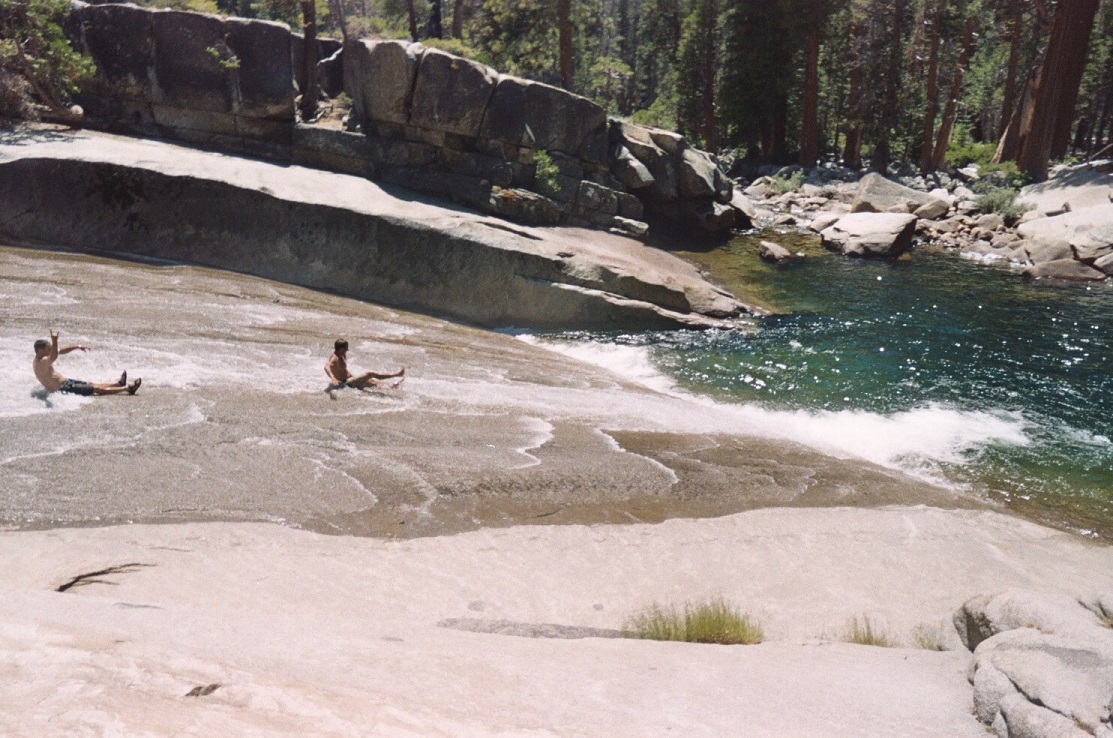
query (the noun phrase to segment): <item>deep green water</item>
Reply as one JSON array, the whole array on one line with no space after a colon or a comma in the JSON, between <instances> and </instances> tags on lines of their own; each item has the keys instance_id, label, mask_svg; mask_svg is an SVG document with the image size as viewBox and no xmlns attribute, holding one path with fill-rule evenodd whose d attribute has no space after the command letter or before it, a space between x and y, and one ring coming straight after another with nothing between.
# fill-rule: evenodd
<instances>
[{"instance_id":1,"label":"deep green water","mask_svg":"<svg viewBox=\"0 0 1113 738\"><path fill-rule=\"evenodd\" d=\"M1039 518L1111 538L1113 532L1113 286L1035 283L1006 268L922 250L896 263L855 260L824 252L814 241L802 242L809 258L786 266L767 266L756 257L758 238L750 235L712 252L685 254L739 294L753 295L784 312L760 320L756 334L737 331L662 333L589 337L596 342L641 348L653 366L685 390L736 405L774 433L840 449L1001 500Z\"/></svg>"}]
</instances>

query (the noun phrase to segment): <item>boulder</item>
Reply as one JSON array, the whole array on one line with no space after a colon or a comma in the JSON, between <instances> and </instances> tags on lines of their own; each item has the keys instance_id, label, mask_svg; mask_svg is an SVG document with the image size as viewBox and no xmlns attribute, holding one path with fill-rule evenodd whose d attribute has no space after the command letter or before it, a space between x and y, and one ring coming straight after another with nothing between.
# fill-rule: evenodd
<instances>
[{"instance_id":1,"label":"boulder","mask_svg":"<svg viewBox=\"0 0 1113 738\"><path fill-rule=\"evenodd\" d=\"M402 124L408 123L413 87L418 67L425 50L423 46L400 41L375 41L364 39L352 43L344 57L344 79L345 89L353 103L353 112L359 119Z\"/></svg>"},{"instance_id":2,"label":"boulder","mask_svg":"<svg viewBox=\"0 0 1113 738\"><path fill-rule=\"evenodd\" d=\"M738 224L739 213L731 206L712 201L702 200L684 202L681 206L681 216L688 222L708 234L717 234L724 233Z\"/></svg>"},{"instance_id":3,"label":"boulder","mask_svg":"<svg viewBox=\"0 0 1113 738\"><path fill-rule=\"evenodd\" d=\"M556 87L506 75L500 75L485 112L479 132L482 137L526 147L543 149L551 153L558 152L594 163L608 163L607 120L604 109L592 101Z\"/></svg>"},{"instance_id":4,"label":"boulder","mask_svg":"<svg viewBox=\"0 0 1113 738\"><path fill-rule=\"evenodd\" d=\"M152 93L150 69L154 64L153 30L152 13L148 10L125 4L86 5L79 8L86 50L96 61L97 73L93 80L82 85L82 94L77 96L78 101L88 94L116 94L128 99L150 101Z\"/></svg>"},{"instance_id":5,"label":"boulder","mask_svg":"<svg viewBox=\"0 0 1113 738\"><path fill-rule=\"evenodd\" d=\"M708 155L704 152L685 147L680 158L680 196L686 199L707 198L715 198L717 194L715 174L717 167Z\"/></svg>"},{"instance_id":6,"label":"boulder","mask_svg":"<svg viewBox=\"0 0 1113 738\"><path fill-rule=\"evenodd\" d=\"M1069 240L1076 259L1086 263L1093 263L1103 257L1113 253L1113 221L1095 225L1087 230L1078 232Z\"/></svg>"},{"instance_id":7,"label":"boulder","mask_svg":"<svg viewBox=\"0 0 1113 738\"><path fill-rule=\"evenodd\" d=\"M424 52L418 65L409 119L411 125L473 138L477 138L499 75L496 71L484 65L428 47Z\"/></svg>"},{"instance_id":8,"label":"boulder","mask_svg":"<svg viewBox=\"0 0 1113 738\"><path fill-rule=\"evenodd\" d=\"M1094 261L1093 267L1098 270L1101 271L1107 275L1113 275L1113 254L1108 254Z\"/></svg>"},{"instance_id":9,"label":"boulder","mask_svg":"<svg viewBox=\"0 0 1113 738\"><path fill-rule=\"evenodd\" d=\"M236 94L233 101L236 115L293 123L295 119L294 109L295 89L293 83L294 73L289 53L289 28L283 24L268 21L229 18L224 21L224 39L234 54L238 64L234 71L236 79Z\"/></svg>"},{"instance_id":10,"label":"boulder","mask_svg":"<svg viewBox=\"0 0 1113 738\"><path fill-rule=\"evenodd\" d=\"M913 213L917 218L929 220L934 220L944 216L950 211L950 205L946 200L940 199L933 199L928 202L916 208Z\"/></svg>"},{"instance_id":11,"label":"boulder","mask_svg":"<svg viewBox=\"0 0 1113 738\"><path fill-rule=\"evenodd\" d=\"M654 178L646 166L630 152L626 146L618 144L612 156L611 170L615 177L627 187L632 190L637 190L653 185Z\"/></svg>"},{"instance_id":12,"label":"boulder","mask_svg":"<svg viewBox=\"0 0 1113 738\"><path fill-rule=\"evenodd\" d=\"M1103 281L1107 275L1103 272L1071 258L1035 263L1023 271L1024 276L1036 279L1047 278L1074 281Z\"/></svg>"},{"instance_id":13,"label":"boulder","mask_svg":"<svg viewBox=\"0 0 1113 738\"><path fill-rule=\"evenodd\" d=\"M1059 260L1071 259L1073 255L1069 245L1060 243L1044 243L1029 241L1025 241L1025 250L1028 256L1028 260L1035 264Z\"/></svg>"},{"instance_id":14,"label":"boulder","mask_svg":"<svg viewBox=\"0 0 1113 738\"><path fill-rule=\"evenodd\" d=\"M1100 205L1054 216L1050 216L1022 223L1016 230L1019 235L1038 244L1063 247L1073 249L1078 247L1087 259L1096 258L1103 254L1104 246L1113 241L1113 203L1105 205Z\"/></svg>"},{"instance_id":15,"label":"boulder","mask_svg":"<svg viewBox=\"0 0 1113 738\"><path fill-rule=\"evenodd\" d=\"M1072 597L1011 590L994 595L976 597L966 602L956 614L953 622L964 644L975 653L971 678L976 716L1005 738L1035 738L1041 736L1094 736L1109 730L1110 696L1113 692L1113 632L1103 620L1108 616L1089 609ZM1113 599L1107 595L1099 600Z\"/></svg>"},{"instance_id":16,"label":"boulder","mask_svg":"<svg viewBox=\"0 0 1113 738\"><path fill-rule=\"evenodd\" d=\"M232 113L231 85L226 81L226 69L222 67L219 55L212 53L208 49L226 49L222 21L219 17L180 11L161 11L152 13L152 35L155 50L154 65L156 84L153 90L152 101L167 106L195 111Z\"/></svg>"},{"instance_id":17,"label":"boulder","mask_svg":"<svg viewBox=\"0 0 1113 738\"><path fill-rule=\"evenodd\" d=\"M613 224L609 231L616 234L628 236L636 238L644 238L648 233L648 226L646 223L633 219L616 216L613 220Z\"/></svg>"},{"instance_id":18,"label":"boulder","mask_svg":"<svg viewBox=\"0 0 1113 738\"><path fill-rule=\"evenodd\" d=\"M843 216L841 214L830 212L822 212L817 214L815 218L807 225L809 229L816 232L821 232L835 223Z\"/></svg>"},{"instance_id":19,"label":"boulder","mask_svg":"<svg viewBox=\"0 0 1113 738\"><path fill-rule=\"evenodd\" d=\"M853 213L842 218L821 232L822 242L825 247L851 256L894 258L910 250L917 218L913 215L884 213Z\"/></svg>"},{"instance_id":20,"label":"boulder","mask_svg":"<svg viewBox=\"0 0 1113 738\"><path fill-rule=\"evenodd\" d=\"M739 213L735 227L744 228L748 228L757 216L757 211L750 199L743 193L738 191L734 191L729 205Z\"/></svg>"},{"instance_id":21,"label":"boulder","mask_svg":"<svg viewBox=\"0 0 1113 738\"><path fill-rule=\"evenodd\" d=\"M780 245L770 241L762 240L759 245L759 254L762 259L769 262L778 263L803 257L803 254L797 254Z\"/></svg>"},{"instance_id":22,"label":"boulder","mask_svg":"<svg viewBox=\"0 0 1113 738\"><path fill-rule=\"evenodd\" d=\"M743 191L748 197L760 199L765 199L775 194L768 182L768 178L760 178L749 185Z\"/></svg>"},{"instance_id":23,"label":"boulder","mask_svg":"<svg viewBox=\"0 0 1113 738\"><path fill-rule=\"evenodd\" d=\"M679 188L679 168L674 157L656 144L651 134L655 130L634 124L615 121L612 125L613 135L649 170L655 181L647 188L649 196L654 199L667 202L677 199ZM659 137L663 140L672 141L667 137Z\"/></svg>"},{"instance_id":24,"label":"boulder","mask_svg":"<svg viewBox=\"0 0 1113 738\"><path fill-rule=\"evenodd\" d=\"M978 227L991 231L1003 228L1005 224L1004 218L1000 215L995 213L987 213L977 218L975 222Z\"/></svg>"},{"instance_id":25,"label":"boulder","mask_svg":"<svg viewBox=\"0 0 1113 738\"><path fill-rule=\"evenodd\" d=\"M911 212L917 208L932 201L932 197L925 193L909 188L887 179L878 173L872 171L860 180L857 195L852 205L852 212L892 212L892 208L905 208L904 212Z\"/></svg>"}]
</instances>

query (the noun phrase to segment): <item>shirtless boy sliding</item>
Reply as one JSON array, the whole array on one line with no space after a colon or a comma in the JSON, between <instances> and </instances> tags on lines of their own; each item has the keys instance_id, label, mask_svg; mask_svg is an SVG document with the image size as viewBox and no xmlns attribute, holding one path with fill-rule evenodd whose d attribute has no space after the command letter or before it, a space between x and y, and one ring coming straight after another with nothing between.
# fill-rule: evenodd
<instances>
[{"instance_id":1,"label":"shirtless boy sliding","mask_svg":"<svg viewBox=\"0 0 1113 738\"><path fill-rule=\"evenodd\" d=\"M391 383L391 387L397 386L403 380L405 372L404 368L395 373L386 374L369 371L354 377L347 368L346 357L349 343L343 339L336 339L334 346L335 350L326 363L325 370L332 384L328 389L332 390L341 388L346 386L361 390L384 384L383 380L400 378L397 382Z\"/></svg>"},{"instance_id":2,"label":"shirtless boy sliding","mask_svg":"<svg viewBox=\"0 0 1113 738\"><path fill-rule=\"evenodd\" d=\"M43 339L36 340L34 344L35 356L33 363L34 375L47 390L86 396L95 395L109 395L125 393L133 396L141 384L141 379L137 378L131 384L127 384L127 375L126 370L115 383L91 383L79 380L67 379L54 369L54 363L58 356L77 350L88 351L89 347L82 345L69 346L59 349L58 344L58 332L51 330L50 335L50 343Z\"/></svg>"}]
</instances>

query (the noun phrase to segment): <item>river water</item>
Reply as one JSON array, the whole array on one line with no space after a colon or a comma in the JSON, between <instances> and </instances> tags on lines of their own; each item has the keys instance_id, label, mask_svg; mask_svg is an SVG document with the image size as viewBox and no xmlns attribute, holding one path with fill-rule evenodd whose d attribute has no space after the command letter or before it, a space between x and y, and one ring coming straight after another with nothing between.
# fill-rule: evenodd
<instances>
[{"instance_id":1,"label":"river water","mask_svg":"<svg viewBox=\"0 0 1113 738\"><path fill-rule=\"evenodd\" d=\"M774 233L774 238L806 252L808 258L782 266L766 265L757 256L757 241L770 235L751 234L712 251L686 253L726 286L781 311L760 321L757 333L731 331L624 334L569 334L548 338L563 350L643 377L649 383L735 405L768 433L851 454L1005 504L1023 513L1106 538L1113 530L1113 292L1109 284L1084 285L1027 281L1009 267L923 250L895 263L849 259L823 251L814 238Z\"/></svg>"}]
</instances>

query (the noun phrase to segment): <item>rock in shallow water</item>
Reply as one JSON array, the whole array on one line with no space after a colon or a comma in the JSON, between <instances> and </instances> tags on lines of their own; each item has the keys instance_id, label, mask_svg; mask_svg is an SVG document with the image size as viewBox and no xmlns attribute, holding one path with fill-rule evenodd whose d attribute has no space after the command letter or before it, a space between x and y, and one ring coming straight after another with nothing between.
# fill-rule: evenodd
<instances>
[{"instance_id":1,"label":"rock in shallow water","mask_svg":"<svg viewBox=\"0 0 1113 738\"><path fill-rule=\"evenodd\" d=\"M844 217L822 231L821 236L825 247L850 256L877 257L891 258L899 256L910 249L917 219L914 215L894 213L854 213Z\"/></svg>"}]
</instances>

